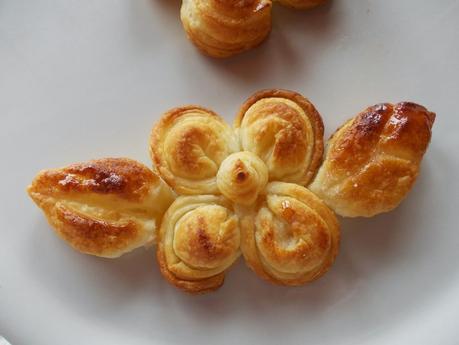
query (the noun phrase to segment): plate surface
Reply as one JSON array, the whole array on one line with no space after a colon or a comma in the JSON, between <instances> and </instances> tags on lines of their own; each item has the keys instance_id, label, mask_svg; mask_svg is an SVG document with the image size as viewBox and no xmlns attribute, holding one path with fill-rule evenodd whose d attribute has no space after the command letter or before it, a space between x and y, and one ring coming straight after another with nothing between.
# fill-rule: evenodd
<instances>
[{"instance_id":1,"label":"plate surface","mask_svg":"<svg viewBox=\"0 0 459 345\"><path fill-rule=\"evenodd\" d=\"M258 49L228 60L214 60L200 55L185 37L179 22L179 0L100 0L96 1L0 0L0 146L1 166L0 333L13 344L51 345L56 344L209 344L456 344L459 313L459 238L457 210L459 203L459 120L457 103L459 88L459 0L336 0L321 9L300 13L275 6L274 25L270 39ZM268 87L288 88L303 93L315 104L324 119L327 136L344 121L369 105L384 101L395 102L405 100L419 102L438 114L431 145L423 163L421 175L410 195L396 211L370 219L342 220L342 248L334 268L318 282L299 288L275 287L261 280L240 262L228 274L225 285L216 293L196 297L185 295L167 284L160 275L154 257L154 250L138 250L115 261L77 254L51 232L43 216L27 197L24 189L38 170L103 156L128 156L149 164L147 145L150 128L164 110L182 104L195 103L210 107L231 121L242 101L254 91Z\"/></svg>"}]
</instances>

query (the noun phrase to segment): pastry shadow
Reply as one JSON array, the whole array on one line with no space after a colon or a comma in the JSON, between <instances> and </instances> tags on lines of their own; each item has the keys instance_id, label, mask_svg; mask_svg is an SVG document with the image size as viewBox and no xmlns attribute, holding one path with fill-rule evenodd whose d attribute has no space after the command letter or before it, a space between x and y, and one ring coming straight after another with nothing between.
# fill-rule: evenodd
<instances>
[{"instance_id":1,"label":"pastry shadow","mask_svg":"<svg viewBox=\"0 0 459 345\"><path fill-rule=\"evenodd\" d=\"M262 79L269 83L271 80L275 80L276 76L291 77L297 79L299 73L307 73L310 63L320 51L314 48L316 42L326 42L337 23L335 12L331 10L333 5L332 1L322 6L308 11L293 10L276 4L273 9L273 25L269 37L257 47L250 50L226 59L218 59L202 56L208 61L211 68L215 69L217 73L224 73L236 78L243 82L252 82ZM305 53L303 47L305 44L312 47ZM326 44L332 44L332 39Z\"/></svg>"},{"instance_id":2,"label":"pastry shadow","mask_svg":"<svg viewBox=\"0 0 459 345\"><path fill-rule=\"evenodd\" d=\"M407 222L419 206L418 202L423 202L435 184L426 165L410 195L396 210L371 218L340 219L341 227L341 249L335 263L322 278L300 287L286 287L274 285L261 279L246 266L242 258L229 272L222 288L215 293L196 297L178 293L176 298L180 300L181 307L186 313L197 314L211 324L221 317L225 318L232 314L245 313L253 316L253 320L263 319L263 315L282 314L282 313L297 314L300 319L306 310L317 315L326 314L336 307L358 297L361 285L365 285L369 281L381 279L387 270L402 263L405 259L405 250L416 238L417 227L407 226Z\"/></svg>"},{"instance_id":3,"label":"pastry shadow","mask_svg":"<svg viewBox=\"0 0 459 345\"><path fill-rule=\"evenodd\" d=\"M182 1L180 0L149 0L149 2L153 5L159 5L164 11L171 12L172 15L176 15L179 20L179 18L181 5Z\"/></svg>"},{"instance_id":4,"label":"pastry shadow","mask_svg":"<svg viewBox=\"0 0 459 345\"><path fill-rule=\"evenodd\" d=\"M305 310L315 313L325 313L336 304L352 296L354 287L358 282L358 276L344 254L339 263L334 267L322 278L305 286L293 287L278 286L265 281L257 276L240 260L229 273L223 287L213 294L198 296L180 295L176 297L181 300L180 304L184 312L197 315L205 321L211 323L233 318L242 313L247 315L256 322L263 319L263 315L270 317L277 314L285 314L302 316Z\"/></svg>"},{"instance_id":5,"label":"pastry shadow","mask_svg":"<svg viewBox=\"0 0 459 345\"><path fill-rule=\"evenodd\" d=\"M144 2L140 1L131 1L125 3L126 9L126 21L130 36L129 44L131 49L142 52L143 56L149 57L153 61L157 57L158 51L158 43L164 42L173 38L181 37L182 31L182 26L180 20L180 7L181 1L177 0L148 0ZM165 14L155 20L154 15L157 11ZM157 29L158 24L161 27L167 24L167 30L163 31ZM176 21L169 20L175 17Z\"/></svg>"},{"instance_id":6,"label":"pastry shadow","mask_svg":"<svg viewBox=\"0 0 459 345\"><path fill-rule=\"evenodd\" d=\"M55 235L44 219L36 223L33 233L35 237L30 241L29 274L33 276L35 281L44 287L53 297L72 305L68 306L73 310L94 314L120 311L139 295L161 295L165 284L161 284L161 278L154 253L154 249L145 249L141 248L115 259L106 259L82 254L74 250Z\"/></svg>"},{"instance_id":7,"label":"pastry shadow","mask_svg":"<svg viewBox=\"0 0 459 345\"><path fill-rule=\"evenodd\" d=\"M419 209L426 209L431 201L428 199L429 191L434 189L435 183L430 172L431 166L424 164L420 175L411 191L408 195L395 210L370 218L341 218L342 231L342 235L344 242L343 250L354 253L354 260L358 260L365 265L361 265L363 275L372 274L367 268L371 267L376 275L379 271L395 265L404 260L408 248L423 240L418 234L418 230L413 217L417 217ZM421 221L422 217L416 220ZM409 255L414 255L411 251ZM419 256L423 253L417 253Z\"/></svg>"}]
</instances>

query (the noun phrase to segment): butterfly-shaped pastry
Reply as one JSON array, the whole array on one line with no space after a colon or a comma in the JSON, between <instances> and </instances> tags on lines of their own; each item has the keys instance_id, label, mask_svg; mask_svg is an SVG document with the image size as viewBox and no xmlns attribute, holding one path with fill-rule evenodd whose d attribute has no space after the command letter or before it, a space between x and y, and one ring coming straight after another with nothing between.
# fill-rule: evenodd
<instances>
[{"instance_id":1,"label":"butterfly-shaped pastry","mask_svg":"<svg viewBox=\"0 0 459 345\"><path fill-rule=\"evenodd\" d=\"M419 172L421 161L430 141L435 114L415 103L381 104L368 108L338 129L329 140L324 154L322 118L311 102L296 92L276 89L257 92L242 105L232 127L213 111L199 106L184 106L167 111L152 129L150 141L150 152L153 163L152 171L141 163L125 158L101 159L39 173L28 189L29 195L43 210L49 222L59 236L80 252L105 257L116 257L141 246L157 243L157 259L162 274L170 283L188 292L200 293L214 290L222 285L226 272L242 254L249 267L266 280L283 285L301 285L319 278L331 267L338 253L340 232L336 214L346 217L368 217L395 209L409 192Z\"/></svg>"}]
</instances>

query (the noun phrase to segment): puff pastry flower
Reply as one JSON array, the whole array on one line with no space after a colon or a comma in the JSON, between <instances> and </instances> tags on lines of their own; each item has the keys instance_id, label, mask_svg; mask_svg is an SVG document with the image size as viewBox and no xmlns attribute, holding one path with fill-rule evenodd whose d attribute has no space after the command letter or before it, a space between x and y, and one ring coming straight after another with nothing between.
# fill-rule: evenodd
<instances>
[{"instance_id":1,"label":"puff pastry flower","mask_svg":"<svg viewBox=\"0 0 459 345\"><path fill-rule=\"evenodd\" d=\"M167 111L151 130L150 153L153 163L152 171L141 163L125 158L106 158L45 171L38 174L28 189L29 195L44 212L49 222L59 236L80 252L105 257L116 257L142 246L157 245L156 257L162 274L168 282L189 293L202 293L214 290L223 284L226 273L241 255L252 270L261 277L273 283L290 286L301 285L319 278L331 267L339 251L340 229L336 214L348 217L369 217L395 208L410 190L419 172L421 161L429 143L435 114L415 103L383 104L370 107L343 125L329 140L324 159L323 126L322 119L312 103L296 92L276 89L260 91L248 98L241 107L231 128L214 111L198 106L184 106Z\"/></svg>"},{"instance_id":2,"label":"puff pastry flower","mask_svg":"<svg viewBox=\"0 0 459 345\"><path fill-rule=\"evenodd\" d=\"M181 197L174 202L166 213L159 232L157 256L162 274L173 284L190 292L200 292L214 289L222 284L225 272L242 252L249 266L261 276L275 283L286 285L300 285L319 277L331 266L338 251L339 225L333 212L317 197L304 187L314 176L320 164L323 152L323 122L316 109L306 98L295 92L283 90L264 90L253 95L243 104L235 120L234 129L224 124L223 119L210 110L196 106L176 108L166 112L152 130L150 152L157 171Z\"/></svg>"}]
</instances>

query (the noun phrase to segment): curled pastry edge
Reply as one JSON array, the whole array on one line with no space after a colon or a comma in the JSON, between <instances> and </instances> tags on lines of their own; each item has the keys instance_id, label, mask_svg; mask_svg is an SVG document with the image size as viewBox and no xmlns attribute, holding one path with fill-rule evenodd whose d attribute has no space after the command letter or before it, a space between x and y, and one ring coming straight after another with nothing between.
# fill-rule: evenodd
<instances>
[{"instance_id":1,"label":"curled pastry edge","mask_svg":"<svg viewBox=\"0 0 459 345\"><path fill-rule=\"evenodd\" d=\"M227 144L230 152L237 152L239 149L239 143L237 139L237 135L221 116L212 110L208 108L199 105L191 104L173 108L165 112L161 117L154 125L150 132L149 149L150 157L153 164L153 170L161 176L174 191L180 194L185 195L219 194L216 178L216 174L212 177L200 180L193 180L187 183L179 182L187 179L178 177L173 174L164 158L164 149L162 143L162 137L168 134L163 132L165 127L168 128L181 117L187 114L188 111L196 110L207 115L227 128L233 141ZM193 187L197 185L205 186L203 191L202 187Z\"/></svg>"},{"instance_id":2,"label":"curled pastry edge","mask_svg":"<svg viewBox=\"0 0 459 345\"><path fill-rule=\"evenodd\" d=\"M159 230L157 244L156 257L162 276L172 285L190 294L202 294L214 291L220 288L224 282L226 274L239 259L241 255L241 250L239 249L235 258L229 265L220 272L212 276L204 278L187 280L176 276L169 268L167 262L164 237L166 236L165 222L167 219L167 213L172 211L169 209L163 217L163 221ZM208 198L215 199L213 205L220 205L222 204L229 205L233 204L223 196L211 195L201 195L199 196L182 196L175 200L179 202L184 199L193 198L199 198L203 199ZM238 216L236 211L234 215Z\"/></svg>"},{"instance_id":3,"label":"curled pastry edge","mask_svg":"<svg viewBox=\"0 0 459 345\"><path fill-rule=\"evenodd\" d=\"M309 121L314 133L313 153L311 157L311 162L307 168L304 180L304 182L299 184L306 187L315 177L322 163L324 151L324 126L322 118L312 102L301 94L294 91L283 89L265 89L254 93L243 103L238 112L233 123L235 129L239 136L239 134L243 119L249 108L263 98L284 98L294 102L303 109Z\"/></svg>"},{"instance_id":4,"label":"curled pastry edge","mask_svg":"<svg viewBox=\"0 0 459 345\"><path fill-rule=\"evenodd\" d=\"M300 193L306 193L323 207L330 219L332 230L330 255L322 266L311 274L295 279L279 279L271 274L263 267L263 263L258 250L255 238L255 224L253 220L257 213L256 206L249 208L237 208L240 219L241 229L241 249L246 265L250 268L259 276L265 280L277 285L288 286L300 286L318 279L330 270L339 252L340 240L340 225L334 212L320 199L313 193L304 187L293 184L281 182L270 182L267 187L277 184L283 184L290 188L301 189Z\"/></svg>"}]
</instances>

